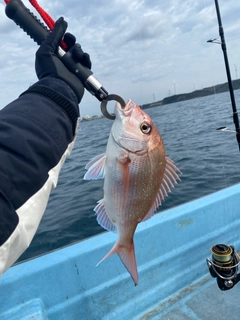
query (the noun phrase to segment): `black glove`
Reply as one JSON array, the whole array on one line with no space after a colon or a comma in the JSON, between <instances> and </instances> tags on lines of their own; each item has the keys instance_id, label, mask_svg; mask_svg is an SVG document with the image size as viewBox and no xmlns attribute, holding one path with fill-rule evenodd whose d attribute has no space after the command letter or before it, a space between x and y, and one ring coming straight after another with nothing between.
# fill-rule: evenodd
<instances>
[{"instance_id":1,"label":"black glove","mask_svg":"<svg viewBox=\"0 0 240 320\"><path fill-rule=\"evenodd\" d=\"M70 33L67 32L64 36L64 41L67 46L67 47L69 51L72 47L72 55L76 62L79 62L84 66L90 69L92 65L89 54L82 51L80 44L76 43L76 39L75 36Z\"/></svg>"},{"instance_id":2,"label":"black glove","mask_svg":"<svg viewBox=\"0 0 240 320\"><path fill-rule=\"evenodd\" d=\"M47 38L45 39L36 53L36 58L35 65L36 73L39 79L49 76L59 78L66 82L72 89L76 95L79 103L83 97L84 91L84 87L82 83L73 73L69 71L57 56L57 49L60 43L67 28L67 22L61 17L56 21L54 28ZM74 42L76 41L74 36L68 33L63 37L68 47L68 50L72 48L72 55L75 60L90 69L91 67L91 63L90 58L88 54L83 52L80 45Z\"/></svg>"}]
</instances>

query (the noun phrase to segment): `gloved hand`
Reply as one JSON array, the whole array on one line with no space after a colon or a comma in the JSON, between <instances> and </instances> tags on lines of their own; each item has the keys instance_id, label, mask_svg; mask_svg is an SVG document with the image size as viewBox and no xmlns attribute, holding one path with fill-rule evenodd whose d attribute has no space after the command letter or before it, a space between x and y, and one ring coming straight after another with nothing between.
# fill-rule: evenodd
<instances>
[{"instance_id":1,"label":"gloved hand","mask_svg":"<svg viewBox=\"0 0 240 320\"><path fill-rule=\"evenodd\" d=\"M66 82L72 89L76 95L79 103L83 97L84 91L84 87L82 83L73 73L69 71L57 56L57 49L64 35L65 35L64 40L68 47L68 50L72 48L72 55L75 60L90 69L91 67L91 63L90 58L88 54L83 52L79 44L75 43L76 39L72 34L69 33L64 34L67 28L67 23L61 16L56 22L54 28L47 38L43 42L39 48L36 53L36 58L35 65L36 73L39 79L49 76L59 78Z\"/></svg>"},{"instance_id":2,"label":"gloved hand","mask_svg":"<svg viewBox=\"0 0 240 320\"><path fill-rule=\"evenodd\" d=\"M72 49L72 55L76 62L79 62L84 66L90 69L91 69L91 65L92 66L89 54L82 51L80 44L76 43L76 39L75 36L70 33L66 32L64 36L64 41L67 46L68 50Z\"/></svg>"}]
</instances>

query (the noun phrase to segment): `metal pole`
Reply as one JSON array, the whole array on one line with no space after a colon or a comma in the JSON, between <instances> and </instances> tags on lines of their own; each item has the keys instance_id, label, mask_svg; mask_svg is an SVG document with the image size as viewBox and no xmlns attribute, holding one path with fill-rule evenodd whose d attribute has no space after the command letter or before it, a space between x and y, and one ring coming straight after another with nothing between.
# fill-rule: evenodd
<instances>
[{"instance_id":1,"label":"metal pole","mask_svg":"<svg viewBox=\"0 0 240 320\"><path fill-rule=\"evenodd\" d=\"M233 121L235 125L236 131L236 136L239 147L239 152L240 150L240 134L239 121L238 114L236 106L234 92L232 84L231 76L228 59L227 52L227 50L224 36L224 32L222 24L220 12L219 7L218 0L215 0L215 4L216 8L217 16L219 27L219 34L221 38L221 45L224 57L225 64L228 82L230 95L231 99L233 114Z\"/></svg>"}]
</instances>

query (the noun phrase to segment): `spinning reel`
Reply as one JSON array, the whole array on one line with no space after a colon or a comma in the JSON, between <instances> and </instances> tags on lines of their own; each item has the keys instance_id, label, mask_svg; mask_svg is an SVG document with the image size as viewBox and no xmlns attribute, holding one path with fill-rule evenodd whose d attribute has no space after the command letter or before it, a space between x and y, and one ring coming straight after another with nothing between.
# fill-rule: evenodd
<instances>
[{"instance_id":1,"label":"spinning reel","mask_svg":"<svg viewBox=\"0 0 240 320\"><path fill-rule=\"evenodd\" d=\"M212 260L207 258L207 263L210 273L213 278L217 278L217 282L219 289L224 291L232 289L240 280L240 274L238 274L238 266L240 262L240 258L239 254L235 251L234 247L223 244L218 244L211 247L212 256Z\"/></svg>"}]
</instances>

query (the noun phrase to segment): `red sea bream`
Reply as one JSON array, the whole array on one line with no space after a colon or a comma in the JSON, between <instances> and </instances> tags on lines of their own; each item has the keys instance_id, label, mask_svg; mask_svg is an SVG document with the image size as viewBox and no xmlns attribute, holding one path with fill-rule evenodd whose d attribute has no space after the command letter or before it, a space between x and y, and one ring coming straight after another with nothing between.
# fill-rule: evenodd
<instances>
[{"instance_id":1,"label":"red sea bream","mask_svg":"<svg viewBox=\"0 0 240 320\"><path fill-rule=\"evenodd\" d=\"M136 104L130 99L124 109L121 108L120 104L116 104L115 111L116 118L113 124L108 141L106 153L95 157L86 166L87 172L83 178L87 180L91 180L104 178L104 198L100 200L94 210L97 215L97 220L100 225L107 230L117 232L118 236L116 243L110 251L99 263L113 254L117 253L130 274L136 286L138 282L138 274L135 255L133 239L136 228L139 223L152 217L163 200L175 183L179 180L178 172L180 172L172 160L166 157L164 146L160 133L149 116Z\"/></svg>"}]
</instances>

